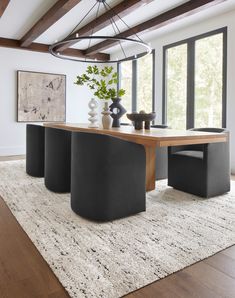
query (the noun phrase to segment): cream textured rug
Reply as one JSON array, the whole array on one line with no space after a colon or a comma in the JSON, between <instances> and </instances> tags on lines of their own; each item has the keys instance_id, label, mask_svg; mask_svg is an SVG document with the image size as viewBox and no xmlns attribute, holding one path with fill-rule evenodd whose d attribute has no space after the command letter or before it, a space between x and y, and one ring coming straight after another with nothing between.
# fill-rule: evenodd
<instances>
[{"instance_id":1,"label":"cream textured rug","mask_svg":"<svg viewBox=\"0 0 235 298\"><path fill-rule=\"evenodd\" d=\"M225 248L235 244L235 185L232 183L232 190L229 194L211 199L204 199L174 190L166 186L166 181L158 182L156 190L147 194L147 211L138 215L107 223L96 223L88 221L74 214L70 208L70 194L55 194L45 189L43 179L33 178L25 175L25 161L14 161L12 162L0 162L0 193L16 218L50 266L68 292L73 297L99 297L106 298L119 297L159 279L207 257Z\"/></svg>"}]
</instances>

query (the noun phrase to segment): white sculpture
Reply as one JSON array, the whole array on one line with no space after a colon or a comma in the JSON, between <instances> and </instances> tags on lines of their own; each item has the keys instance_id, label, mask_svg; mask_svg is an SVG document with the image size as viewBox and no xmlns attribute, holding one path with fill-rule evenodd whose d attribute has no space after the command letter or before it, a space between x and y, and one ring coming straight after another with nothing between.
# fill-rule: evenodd
<instances>
[{"instance_id":1,"label":"white sculpture","mask_svg":"<svg viewBox=\"0 0 235 298\"><path fill-rule=\"evenodd\" d=\"M88 120L90 123L88 127L92 128L96 128L99 127L97 118L96 115L97 117L97 112L96 112L98 105L97 101L93 98L89 101L88 106L90 108L90 112L87 114L91 117L88 118Z\"/></svg>"}]
</instances>

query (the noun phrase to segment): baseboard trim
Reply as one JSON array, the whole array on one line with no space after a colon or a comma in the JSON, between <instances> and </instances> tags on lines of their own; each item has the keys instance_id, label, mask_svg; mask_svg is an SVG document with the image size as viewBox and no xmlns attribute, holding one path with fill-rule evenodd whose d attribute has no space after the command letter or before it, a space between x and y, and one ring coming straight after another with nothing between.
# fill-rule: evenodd
<instances>
[{"instance_id":1,"label":"baseboard trim","mask_svg":"<svg viewBox=\"0 0 235 298\"><path fill-rule=\"evenodd\" d=\"M21 146L17 147L0 147L0 156L8 156L21 155L25 155L26 153L25 147Z\"/></svg>"}]
</instances>

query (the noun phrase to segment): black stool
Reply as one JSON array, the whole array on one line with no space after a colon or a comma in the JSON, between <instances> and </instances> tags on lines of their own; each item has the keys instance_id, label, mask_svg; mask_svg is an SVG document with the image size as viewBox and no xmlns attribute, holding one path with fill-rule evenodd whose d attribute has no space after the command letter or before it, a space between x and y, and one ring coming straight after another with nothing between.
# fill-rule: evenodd
<instances>
[{"instance_id":1,"label":"black stool","mask_svg":"<svg viewBox=\"0 0 235 298\"><path fill-rule=\"evenodd\" d=\"M89 133L82 133L72 132L72 139L71 188L71 206L73 211L78 214L91 220L106 221L124 217L144 211L145 211L145 151L143 146L116 138L111 136Z\"/></svg>"},{"instance_id":2,"label":"black stool","mask_svg":"<svg viewBox=\"0 0 235 298\"><path fill-rule=\"evenodd\" d=\"M26 130L26 173L32 176L37 177L44 177L44 147L45 129L43 126L28 124L27 123Z\"/></svg>"},{"instance_id":3,"label":"black stool","mask_svg":"<svg viewBox=\"0 0 235 298\"><path fill-rule=\"evenodd\" d=\"M46 127L45 130L45 185L48 189L52 191L61 193L70 192L71 160L71 132L64 130Z\"/></svg>"}]
</instances>

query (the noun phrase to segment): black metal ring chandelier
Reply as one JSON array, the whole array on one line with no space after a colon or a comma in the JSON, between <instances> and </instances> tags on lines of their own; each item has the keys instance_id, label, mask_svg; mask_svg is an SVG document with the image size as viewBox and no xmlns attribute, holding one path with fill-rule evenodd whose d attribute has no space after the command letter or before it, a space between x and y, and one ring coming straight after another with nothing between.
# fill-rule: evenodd
<instances>
[{"instance_id":1,"label":"black metal ring chandelier","mask_svg":"<svg viewBox=\"0 0 235 298\"><path fill-rule=\"evenodd\" d=\"M132 30L114 10L110 6L105 0L96 0L96 3L92 7L85 15L68 36L64 38L64 39L49 46L49 50L52 55L56 57L61 59L75 61L79 62L96 63L116 63L133 60L136 60L149 54L152 52L151 46L145 42L133 31L133 35L136 39L132 38L128 38L123 36L115 20L117 18L129 29L127 30ZM85 52L91 48L92 41L97 40L104 41L102 40L112 41L120 46L120 52L122 53L122 57L117 58L109 60L102 58L94 58L95 55L89 54L84 59L68 55L59 48L67 45L67 49L72 43L73 45L80 41L85 41L83 40L88 40L88 44L87 48L83 51ZM98 5L98 8L96 12L96 20L99 16L99 12L101 3L102 3L104 7L106 12L109 11L112 15L109 20L114 32L115 36L94 35L94 26L90 35L85 35L79 36L76 32L77 29L94 8ZM139 51L130 55L127 55L123 46L122 42L128 43L132 45L132 50L135 50L137 45L141 46L141 51L139 48ZM106 57L101 55L98 57Z\"/></svg>"}]
</instances>

